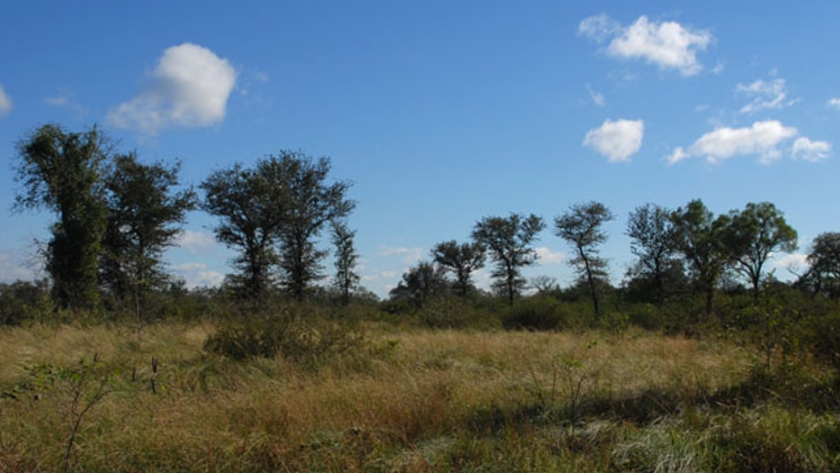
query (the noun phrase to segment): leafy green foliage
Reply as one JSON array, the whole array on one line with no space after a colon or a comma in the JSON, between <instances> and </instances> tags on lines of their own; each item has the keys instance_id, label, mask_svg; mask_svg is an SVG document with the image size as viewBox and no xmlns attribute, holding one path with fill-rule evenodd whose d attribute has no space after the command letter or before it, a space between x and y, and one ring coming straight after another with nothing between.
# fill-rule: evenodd
<instances>
[{"instance_id":1,"label":"leafy green foliage","mask_svg":"<svg viewBox=\"0 0 840 473\"><path fill-rule=\"evenodd\" d=\"M53 281L53 294L61 307L75 309L94 309L98 303L98 264L102 251L101 241L105 231L107 214L103 181L103 166L108 157L109 150L103 137L96 128L80 133L68 133L57 125L49 124L41 127L29 137L18 144L18 159L16 165L16 181L22 184L22 190L16 197L15 209L19 210L44 208L55 213L58 219L51 227L52 237L45 250L46 268Z\"/></svg>"},{"instance_id":2,"label":"leafy green foliage","mask_svg":"<svg viewBox=\"0 0 840 473\"><path fill-rule=\"evenodd\" d=\"M403 274L402 279L398 285L389 292L392 300L404 300L416 308L422 307L428 301L448 295L449 283L441 267L428 262L422 262L415 266L410 268L407 272Z\"/></svg>"},{"instance_id":3,"label":"leafy green foliage","mask_svg":"<svg viewBox=\"0 0 840 473\"><path fill-rule=\"evenodd\" d=\"M252 300L259 300L275 282L274 269L279 268L279 285L296 298L302 299L312 282L322 277L321 261L328 253L316 247L316 240L327 223L345 218L355 208L355 203L344 196L351 185L346 180L328 184L326 180L330 169L330 161L324 157L316 161L303 154L283 151L279 157L270 156L257 162L254 169L246 169L238 164L229 169L212 173L200 186L205 192L204 209L222 220L214 229L218 240L240 252L234 261L241 272L232 279L241 290L241 294Z\"/></svg>"},{"instance_id":4,"label":"leafy green foliage","mask_svg":"<svg viewBox=\"0 0 840 473\"><path fill-rule=\"evenodd\" d=\"M180 184L178 177L180 162L168 167L162 161L149 165L139 163L135 154L114 156L112 169L106 179L106 186L108 193L108 225L104 240L101 279L117 298L133 297L136 310L136 318L139 326L141 308L153 288L163 289L169 278L163 266L162 256L165 249L173 244L188 211L195 207L196 199L192 189L174 191Z\"/></svg>"},{"instance_id":5,"label":"leafy green foliage","mask_svg":"<svg viewBox=\"0 0 840 473\"><path fill-rule=\"evenodd\" d=\"M537 261L536 250L531 246L536 242L538 233L546 227L542 218L533 214L526 216L522 214L511 213L508 217L486 217L475 224L472 235L476 242L489 251L490 258L497 264L491 275L495 279L494 286L508 301L509 305L513 305L515 299L525 286L526 281L521 275L522 268L532 265Z\"/></svg>"},{"instance_id":6,"label":"leafy green foliage","mask_svg":"<svg viewBox=\"0 0 840 473\"><path fill-rule=\"evenodd\" d=\"M459 245L454 239L436 244L431 251L434 262L447 271L455 275L456 280L454 286L455 291L463 297L466 297L473 288L471 278L472 273L482 268L486 257L486 251L479 243L463 243Z\"/></svg>"},{"instance_id":7,"label":"leafy green foliage","mask_svg":"<svg viewBox=\"0 0 840 473\"><path fill-rule=\"evenodd\" d=\"M738 271L745 275L752 285L754 303L758 302L760 286L764 272L764 266L771 255L778 252L793 252L797 247L797 232L787 224L782 212L778 210L771 202L748 203L743 211L731 211L720 236L724 250Z\"/></svg>"},{"instance_id":8,"label":"leafy green foliage","mask_svg":"<svg viewBox=\"0 0 840 473\"><path fill-rule=\"evenodd\" d=\"M612 212L601 203L592 201L573 205L570 210L554 220L556 235L565 240L573 246L576 256L570 260L570 264L575 267L580 277L585 279L588 285L596 318L600 318L600 310L597 280L607 280L607 260L599 256L598 246L606 241L606 234L601 228L604 223L614 219Z\"/></svg>"},{"instance_id":9,"label":"leafy green foliage","mask_svg":"<svg viewBox=\"0 0 840 473\"><path fill-rule=\"evenodd\" d=\"M333 285L340 292L343 305L349 304L352 292L359 285L360 277L355 271L355 267L359 256L355 249L354 242L356 231L350 231L343 222L335 221L332 226L332 242L335 248L334 257L336 272Z\"/></svg>"}]
</instances>

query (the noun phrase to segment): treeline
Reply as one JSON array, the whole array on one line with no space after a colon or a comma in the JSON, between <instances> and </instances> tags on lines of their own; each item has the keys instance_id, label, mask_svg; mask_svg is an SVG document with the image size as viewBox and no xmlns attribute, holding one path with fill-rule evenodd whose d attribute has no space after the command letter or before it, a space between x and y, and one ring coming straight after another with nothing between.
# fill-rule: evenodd
<instances>
[{"instance_id":1,"label":"treeline","mask_svg":"<svg viewBox=\"0 0 840 473\"><path fill-rule=\"evenodd\" d=\"M649 202L629 213L626 230L636 260L619 286L610 284L607 259L600 252L608 236L602 226L617 217L600 202L577 203L549 222L533 213L485 217L475 223L469 241L445 240L433 246L429 259L409 269L383 302L360 285L353 231L347 223L356 203L347 196L352 183L330 178L330 160L287 151L260 159L248 167L240 163L213 172L197 186L200 192L179 182L180 163L142 163L134 153L121 153L95 128L77 134L55 125L45 125L19 142L15 177L21 185L14 210L49 209L56 217L49 240L42 249L49 281L0 285L0 323L15 323L37 314L65 312L103 319L130 314L138 321L189 313L191 308L212 306L256 313L289 301L365 308L370 317L407 316L431 325L495 324L524 328L561 328L565 326L611 326L634 323L650 328L690 331L703 327L728 327L778 298L798 300L803 313L818 303L832 307L840 295L840 233L822 233L812 243L808 257L809 269L791 284L777 281L767 266L773 255L796 250L797 234L772 202L752 203L717 216L698 199L672 210ZM215 238L235 251L233 270L220 288L189 291L167 271L162 252L174 244L188 212L198 208L216 217ZM522 271L537 261L536 241L549 226L553 236L566 241L578 279L563 289L550 277L525 278ZM488 292L475 287L474 272L490 264L492 284ZM323 262L332 253L335 267L329 286L320 285L328 273Z\"/></svg>"}]
</instances>

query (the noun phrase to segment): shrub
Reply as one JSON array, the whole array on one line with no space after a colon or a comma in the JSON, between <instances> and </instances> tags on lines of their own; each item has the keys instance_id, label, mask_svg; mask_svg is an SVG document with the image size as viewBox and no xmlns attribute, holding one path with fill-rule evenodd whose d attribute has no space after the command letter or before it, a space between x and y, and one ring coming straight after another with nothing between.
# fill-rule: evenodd
<instances>
[{"instance_id":1,"label":"shrub","mask_svg":"<svg viewBox=\"0 0 840 473\"><path fill-rule=\"evenodd\" d=\"M432 328L452 329L469 328L487 328L498 325L498 319L488 310L474 307L467 300L451 297L430 302L417 312L417 316L423 325Z\"/></svg>"},{"instance_id":2,"label":"shrub","mask_svg":"<svg viewBox=\"0 0 840 473\"><path fill-rule=\"evenodd\" d=\"M204 350L241 361L253 358L273 358L279 355L291 361L308 364L315 364L340 355L358 355L368 346L365 334L343 322L327 320L312 314L305 318L298 316L295 310L261 314L229 321L204 341Z\"/></svg>"},{"instance_id":3,"label":"shrub","mask_svg":"<svg viewBox=\"0 0 840 473\"><path fill-rule=\"evenodd\" d=\"M520 329L533 330L562 330L570 327L570 315L566 305L549 296L536 296L519 301L515 306L509 308L502 316L502 324L505 329L512 330Z\"/></svg>"}]
</instances>

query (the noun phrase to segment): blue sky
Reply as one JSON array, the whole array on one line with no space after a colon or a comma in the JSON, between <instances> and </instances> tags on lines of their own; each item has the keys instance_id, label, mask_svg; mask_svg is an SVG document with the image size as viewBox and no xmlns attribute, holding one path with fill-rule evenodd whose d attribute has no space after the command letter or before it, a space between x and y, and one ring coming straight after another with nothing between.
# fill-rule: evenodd
<instances>
[{"instance_id":1,"label":"blue sky","mask_svg":"<svg viewBox=\"0 0 840 473\"><path fill-rule=\"evenodd\" d=\"M34 240L46 241L52 214L10 212L18 185L12 180L17 142L44 123L53 122L77 132L96 124L125 151L136 150L142 160L182 160L184 182L197 185L212 171L288 149L331 158L334 177L354 181L350 196L359 203L349 223L356 229L364 285L382 296L440 240L467 240L475 222L487 216L534 212L550 222L576 202L599 200L616 213L603 254L610 258L613 283L618 284L632 259L624 232L628 212L648 201L674 208L700 197L716 214L743 207L747 202L772 201L799 233L800 254L777 257L777 276L790 277L787 265L802 258L816 234L839 230L840 170L834 148L840 123L840 56L835 23L840 14L838 2L721 1L691 2L308 1L220 2L67 2L34 0L7 4L0 20L0 191L0 281L37 275ZM193 285L215 284L228 272L231 253L213 242L210 216L192 212L179 246L167 254L170 269ZM564 257L569 247L548 229L537 244L542 260L527 274L553 276L564 286L573 279ZM487 269L478 278L486 285Z\"/></svg>"}]
</instances>

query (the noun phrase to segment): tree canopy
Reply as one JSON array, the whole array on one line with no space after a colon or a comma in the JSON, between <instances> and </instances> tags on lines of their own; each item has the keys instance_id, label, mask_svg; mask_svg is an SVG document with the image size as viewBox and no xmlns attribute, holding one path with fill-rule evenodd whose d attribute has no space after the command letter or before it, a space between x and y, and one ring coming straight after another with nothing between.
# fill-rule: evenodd
<instances>
[{"instance_id":1,"label":"tree canopy","mask_svg":"<svg viewBox=\"0 0 840 473\"><path fill-rule=\"evenodd\" d=\"M607 264L606 259L600 257L598 246L606 241L606 234L602 228L604 223L614 218L612 212L605 206L598 202L593 202L575 204L565 213L554 220L556 235L567 241L574 247L576 255L570 262L577 270L580 276L586 280L592 299L596 318L600 317L600 312L598 292L598 281L607 278L606 270Z\"/></svg>"},{"instance_id":2,"label":"tree canopy","mask_svg":"<svg viewBox=\"0 0 840 473\"><path fill-rule=\"evenodd\" d=\"M473 238L489 251L490 258L497 264L491 275L496 280L494 285L505 297L512 306L515 298L525 286L526 281L521 275L522 268L534 264L538 258L536 252L532 245L537 239L539 233L546 227L542 218L533 214L526 216L522 214L512 213L507 217L487 217L479 221L475 226L472 233Z\"/></svg>"},{"instance_id":3,"label":"tree canopy","mask_svg":"<svg viewBox=\"0 0 840 473\"><path fill-rule=\"evenodd\" d=\"M16 181L22 184L22 191L17 194L15 208L19 210L45 208L57 215L57 221L51 226L52 237L45 250L46 268L53 281L53 293L60 306L73 309L92 309L99 302L98 283L98 265L102 250L101 242L106 226L107 212L103 176L105 163L109 156L110 150L105 139L95 127L82 133L71 133L54 124L46 124L19 143L16 167Z\"/></svg>"}]
</instances>

